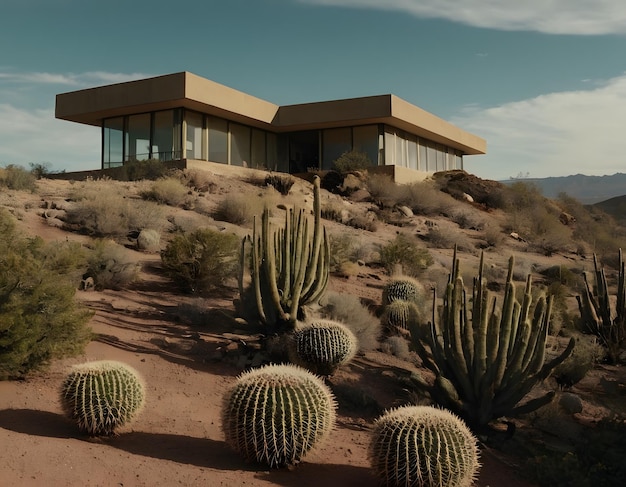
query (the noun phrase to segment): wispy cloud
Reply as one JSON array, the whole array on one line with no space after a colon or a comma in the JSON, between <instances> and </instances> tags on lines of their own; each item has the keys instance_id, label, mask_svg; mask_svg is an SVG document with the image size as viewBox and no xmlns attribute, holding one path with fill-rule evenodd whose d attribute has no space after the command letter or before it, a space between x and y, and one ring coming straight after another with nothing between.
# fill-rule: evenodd
<instances>
[{"instance_id":1,"label":"wispy cloud","mask_svg":"<svg viewBox=\"0 0 626 487\"><path fill-rule=\"evenodd\" d=\"M54 170L77 170L98 168L100 159L100 132L98 128L55 119L54 113L55 95L63 91L78 89L100 85L134 80L152 76L144 73L115 73L103 72L67 73L21 72L5 67L0 67L0 99L10 101L0 104L0 165L15 164L27 167L31 163L49 163Z\"/></svg>"},{"instance_id":2,"label":"wispy cloud","mask_svg":"<svg viewBox=\"0 0 626 487\"><path fill-rule=\"evenodd\" d=\"M484 0L297 0L303 3L347 7L403 11L421 18L438 18L478 27L502 30L513 30L536 31L551 34L595 35L604 34L626 34L626 11L622 0L532 0L518 1Z\"/></svg>"},{"instance_id":3,"label":"wispy cloud","mask_svg":"<svg viewBox=\"0 0 626 487\"><path fill-rule=\"evenodd\" d=\"M626 74L593 86L588 90L553 93L489 108L469 107L461 114L453 118L451 122L485 138L488 144L488 155L466 157L466 169L474 174L491 179L506 179L528 173L530 177L560 176L573 174L602 175L626 172L624 157L626 153L626 140L623 135L626 124Z\"/></svg>"}]
</instances>

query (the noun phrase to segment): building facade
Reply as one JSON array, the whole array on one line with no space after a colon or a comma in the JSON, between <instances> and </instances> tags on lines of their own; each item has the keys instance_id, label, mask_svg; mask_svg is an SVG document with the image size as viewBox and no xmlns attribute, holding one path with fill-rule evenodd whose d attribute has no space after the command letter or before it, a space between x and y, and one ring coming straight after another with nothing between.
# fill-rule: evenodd
<instances>
[{"instance_id":1,"label":"building facade","mask_svg":"<svg viewBox=\"0 0 626 487\"><path fill-rule=\"evenodd\" d=\"M372 166L392 166L425 173L463 168L463 156L486 153L485 141L393 95L384 95L284 106L279 106L186 72L60 94L56 98L56 118L100 127L102 132L101 169L119 167L129 161L149 160L206 162L292 173L331 169L335 160L345 152L358 151L366 154Z\"/></svg>"}]
</instances>

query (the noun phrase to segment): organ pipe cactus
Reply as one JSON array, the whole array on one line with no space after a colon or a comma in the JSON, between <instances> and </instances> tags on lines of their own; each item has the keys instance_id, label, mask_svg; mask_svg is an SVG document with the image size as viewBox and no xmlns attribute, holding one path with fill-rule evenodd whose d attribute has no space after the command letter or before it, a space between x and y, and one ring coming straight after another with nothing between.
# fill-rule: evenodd
<instances>
[{"instance_id":1,"label":"organ pipe cactus","mask_svg":"<svg viewBox=\"0 0 626 487\"><path fill-rule=\"evenodd\" d=\"M388 411L376 420L372 439L370 445L370 457L374 472L380 478L382 485L389 487L466 487L472 485L480 467L479 456L476 439L462 420L448 411L427 406L406 406Z\"/></svg>"},{"instance_id":2,"label":"organ pipe cactus","mask_svg":"<svg viewBox=\"0 0 626 487\"><path fill-rule=\"evenodd\" d=\"M76 421L80 431L91 436L109 436L114 434L115 430L134 419L143 407L145 396L145 389L142 380L137 371L125 364L114 361L96 361L75 365L64 381L61 388L61 400L62 406L67 415Z\"/></svg>"},{"instance_id":3,"label":"organ pipe cactus","mask_svg":"<svg viewBox=\"0 0 626 487\"><path fill-rule=\"evenodd\" d=\"M384 285L383 290L382 301L383 305L387 305L397 300L400 300L413 302L419 305L423 302L424 290L422 284L417 280L407 276L394 276Z\"/></svg>"},{"instance_id":4,"label":"organ pipe cactus","mask_svg":"<svg viewBox=\"0 0 626 487\"><path fill-rule=\"evenodd\" d=\"M619 361L619 355L626 345L626 298L625 265L620 248L619 253L618 280L615 310L611 310L611 303L605 270L599 267L596 255L594 253L594 284L590 285L587 273L584 274L585 289L582 295L577 297L582 323L585 330L597 336L606 348L609 360L614 364Z\"/></svg>"},{"instance_id":5,"label":"organ pipe cactus","mask_svg":"<svg viewBox=\"0 0 626 487\"><path fill-rule=\"evenodd\" d=\"M308 451L322 441L334 426L336 405L334 398L330 390L321 379L304 369L294 365L268 365L247 372L239 376L236 383L225 398L222 414L222 425L227 443L247 460L265 464L272 468L294 465L299 462Z\"/></svg>"},{"instance_id":6,"label":"organ pipe cactus","mask_svg":"<svg viewBox=\"0 0 626 487\"><path fill-rule=\"evenodd\" d=\"M329 376L340 366L349 362L354 356L358 348L358 341L353 332L340 322L329 320L322 320L312 322L296 330L293 334L289 343L288 349L290 361L307 369L313 373L324 376Z\"/></svg>"},{"instance_id":7,"label":"organ pipe cactus","mask_svg":"<svg viewBox=\"0 0 626 487\"><path fill-rule=\"evenodd\" d=\"M305 306L318 302L327 288L329 274L330 250L328 237L321 223L320 178L315 176L313 182L313 223L312 227L303 209L296 211L292 209L287 210L283 228L275 229L270 225L269 209L265 208L261 217L260 233L255 220L252 236L245 237L242 243L242 271L239 277L240 296L244 299L244 275L246 248L250 243L251 251L251 284L257 314L262 324L267 325L274 331L282 332L294 330L299 319L303 319Z\"/></svg>"},{"instance_id":8,"label":"organ pipe cactus","mask_svg":"<svg viewBox=\"0 0 626 487\"><path fill-rule=\"evenodd\" d=\"M575 344L573 337L561 354L549 361L545 362L545 354L552 299L541 295L534 303L531 295L532 277L528 276L521 302L516 299L516 290L512 280L514 260L510 257L502 310L496 307L495 298L489 296L483 276L483 255L480 261L478 276L474 281L471 305L468 305L464 284L459 274L459 265L455 251L452 270L450 274L440 319L437 319L434 303L430 338L412 336L417 351L426 367L433 371L436 377L430 392L435 401L458 414L474 428L480 429L488 424L490 420L532 411L551 401L554 391L518 405L537 383L547 378L553 369L570 355Z\"/></svg>"}]
</instances>

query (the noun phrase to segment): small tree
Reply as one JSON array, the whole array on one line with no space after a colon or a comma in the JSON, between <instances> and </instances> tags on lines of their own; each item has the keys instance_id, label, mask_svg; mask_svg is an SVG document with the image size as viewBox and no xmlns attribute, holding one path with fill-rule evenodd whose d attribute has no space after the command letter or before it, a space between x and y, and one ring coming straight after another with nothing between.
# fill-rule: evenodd
<instances>
[{"instance_id":1,"label":"small tree","mask_svg":"<svg viewBox=\"0 0 626 487\"><path fill-rule=\"evenodd\" d=\"M354 150L343 152L334 162L333 165L334 169L341 173L347 173L353 171L365 170L373 166L372 162L366 153Z\"/></svg>"}]
</instances>

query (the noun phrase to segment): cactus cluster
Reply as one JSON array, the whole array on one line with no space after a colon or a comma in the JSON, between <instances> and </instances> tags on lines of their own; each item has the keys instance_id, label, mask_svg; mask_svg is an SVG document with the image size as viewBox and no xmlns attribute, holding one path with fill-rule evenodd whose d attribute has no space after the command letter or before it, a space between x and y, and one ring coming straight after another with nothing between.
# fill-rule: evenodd
<instances>
[{"instance_id":1,"label":"cactus cluster","mask_svg":"<svg viewBox=\"0 0 626 487\"><path fill-rule=\"evenodd\" d=\"M288 350L290 361L307 369L313 373L323 376L331 375L338 367L350 361L354 356L358 348L358 341L352 331L340 322L329 320L320 320L309 323L294 331L289 342Z\"/></svg>"},{"instance_id":2,"label":"cactus cluster","mask_svg":"<svg viewBox=\"0 0 626 487\"><path fill-rule=\"evenodd\" d=\"M399 300L395 300L383 307L382 321L388 331L396 330L403 331L408 331L413 327L419 325L420 319L420 313L419 309L415 303L411 301Z\"/></svg>"},{"instance_id":3,"label":"cactus cluster","mask_svg":"<svg viewBox=\"0 0 626 487\"><path fill-rule=\"evenodd\" d=\"M625 265L620 248L619 253L618 282L615 303L615 310L611 310L611 301L605 271L599 267L596 255L593 256L594 268L594 284L590 285L587 273L584 274L585 289L583 294L577 298L582 324L586 331L595 335L599 338L601 344L606 348L608 357L611 363L617 363L621 352L626 346L626 278Z\"/></svg>"},{"instance_id":4,"label":"cactus cluster","mask_svg":"<svg viewBox=\"0 0 626 487\"><path fill-rule=\"evenodd\" d=\"M466 487L472 485L480 467L478 450L476 439L462 420L448 411L428 406L406 406L388 411L376 420L370 447L370 456L373 469L383 485L390 487Z\"/></svg>"},{"instance_id":5,"label":"cactus cluster","mask_svg":"<svg viewBox=\"0 0 626 487\"><path fill-rule=\"evenodd\" d=\"M142 409L145 398L145 392L143 382L137 371L125 364L114 361L96 361L75 365L64 381L61 387L61 401L63 409L69 417L76 421L80 431L91 436L109 436L114 434L116 429L133 420Z\"/></svg>"},{"instance_id":6,"label":"cactus cluster","mask_svg":"<svg viewBox=\"0 0 626 487\"><path fill-rule=\"evenodd\" d=\"M303 209L297 211L287 209L283 228L275 229L271 228L269 211L266 207L262 214L260 233L255 220L252 236L245 237L242 242L241 263L241 272L239 276L239 289L242 300L245 300L244 275L246 252L249 243L251 248L251 289L258 317L261 323L270 327L273 332L291 331L295 329L297 321L303 319L305 306L315 303L321 298L327 287L329 276L330 251L329 240L321 221L320 182L319 176L313 176L313 208L314 222L311 230L306 214Z\"/></svg>"},{"instance_id":7,"label":"cactus cluster","mask_svg":"<svg viewBox=\"0 0 626 487\"><path fill-rule=\"evenodd\" d=\"M267 465L272 468L294 465L300 461L305 454L322 440L334 426L336 403L330 390L321 379L304 369L294 365L269 365L241 374L230 392L226 395L222 415L222 425L227 443L246 459Z\"/></svg>"},{"instance_id":8,"label":"cactus cluster","mask_svg":"<svg viewBox=\"0 0 626 487\"><path fill-rule=\"evenodd\" d=\"M397 300L413 302L419 305L423 302L424 296L424 290L422 284L415 279L408 276L394 276L383 287L382 303L385 306Z\"/></svg>"},{"instance_id":9,"label":"cactus cluster","mask_svg":"<svg viewBox=\"0 0 626 487\"><path fill-rule=\"evenodd\" d=\"M530 412L550 402L554 394L553 390L523 404L518 405L537 383L547 378L554 368L570 355L575 344L573 337L563 353L546 363L545 354L552 299L542 295L533 302L531 276L527 278L522 301L518 302L512 278L514 261L510 258L502 310L498 310L486 287L486 282L482 277L484 261L481 254L478 276L474 281L470 310L463 281L459 274L459 265L455 251L453 264L439 320L434 307L430 333L426 336L412 336L415 347L424 365L434 372L436 379L429 391L435 401L464 418L472 427L480 429L493 419Z\"/></svg>"}]
</instances>

